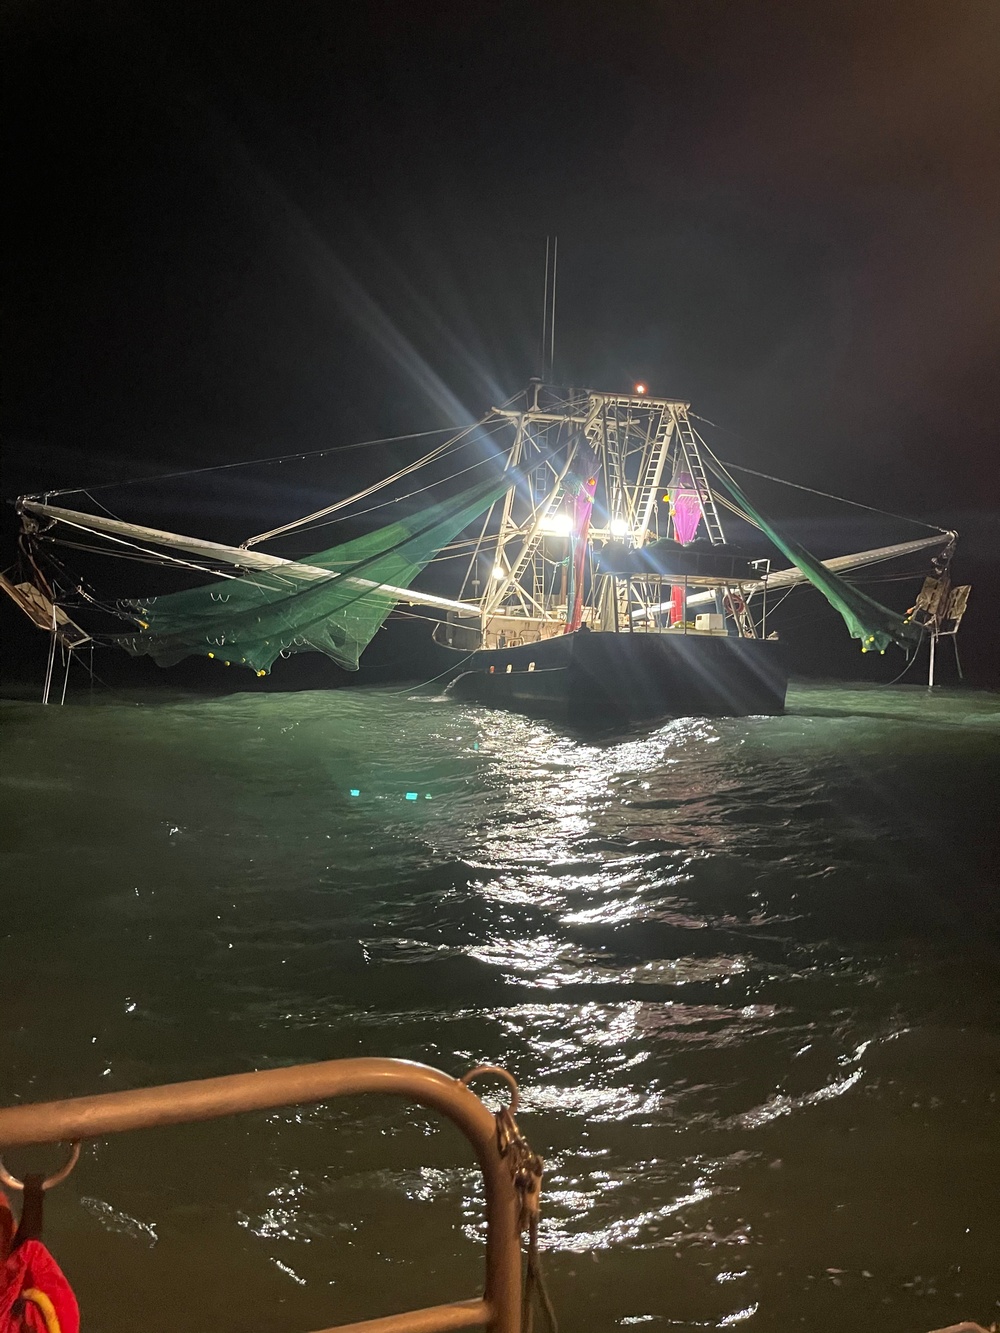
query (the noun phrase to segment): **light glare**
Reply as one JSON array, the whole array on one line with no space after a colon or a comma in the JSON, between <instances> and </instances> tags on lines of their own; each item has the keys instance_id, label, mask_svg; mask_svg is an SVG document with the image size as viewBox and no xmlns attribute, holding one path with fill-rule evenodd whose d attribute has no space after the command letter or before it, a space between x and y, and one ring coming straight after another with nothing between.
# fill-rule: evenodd
<instances>
[{"instance_id":1,"label":"light glare","mask_svg":"<svg viewBox=\"0 0 1000 1333\"><path fill-rule=\"evenodd\" d=\"M540 532L551 535L566 535L572 530L572 517L566 513L558 513L547 516L541 526Z\"/></svg>"}]
</instances>

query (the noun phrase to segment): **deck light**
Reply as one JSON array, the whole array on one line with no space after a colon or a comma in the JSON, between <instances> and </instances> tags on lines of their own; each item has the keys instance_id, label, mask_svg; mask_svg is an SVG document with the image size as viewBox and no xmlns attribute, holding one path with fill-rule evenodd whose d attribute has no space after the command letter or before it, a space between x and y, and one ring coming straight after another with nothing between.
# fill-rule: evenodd
<instances>
[{"instance_id":1,"label":"deck light","mask_svg":"<svg viewBox=\"0 0 1000 1333\"><path fill-rule=\"evenodd\" d=\"M574 523L570 514L564 512L549 515L542 521L540 532L550 535L567 535L572 529Z\"/></svg>"}]
</instances>

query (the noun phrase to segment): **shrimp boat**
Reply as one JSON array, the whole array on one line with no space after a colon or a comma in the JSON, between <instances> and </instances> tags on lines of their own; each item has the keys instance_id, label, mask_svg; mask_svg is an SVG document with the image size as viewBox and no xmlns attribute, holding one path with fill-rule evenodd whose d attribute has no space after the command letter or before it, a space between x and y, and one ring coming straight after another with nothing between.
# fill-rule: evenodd
<instances>
[{"instance_id":1,"label":"shrimp boat","mask_svg":"<svg viewBox=\"0 0 1000 1333\"><path fill-rule=\"evenodd\" d=\"M57 646L67 665L84 648L107 644L170 666L191 655L267 675L285 656L314 650L351 672L389 614L422 614L433 621L442 679L457 699L587 722L695 715L776 714L783 710L787 681L781 643L768 625L769 597L809 583L838 610L863 651L881 653L894 644L911 654L929 638L932 657L938 637L957 633L970 588L951 586L947 573L957 534L939 527L914 540L821 561L766 519L698 432L687 400L651 396L641 384L626 394L561 388L535 380L521 393L394 474L299 519L229 546L61 504L69 492L21 497L21 574L3 578L3 588L52 640L44 698L50 697ZM195 585L162 594L108 599L65 567L64 551L158 562ZM879 603L850 581L857 570L915 557L930 568L914 605L903 615ZM282 556L260 548L333 523L346 524L347 539L314 554ZM465 559L465 574L454 597L414 586L431 562ZM762 558L727 541L725 529L735 520L765 537L773 554ZM358 515L382 514L390 506L393 521L358 532ZM415 491L395 494L419 472L429 479Z\"/></svg>"}]
</instances>

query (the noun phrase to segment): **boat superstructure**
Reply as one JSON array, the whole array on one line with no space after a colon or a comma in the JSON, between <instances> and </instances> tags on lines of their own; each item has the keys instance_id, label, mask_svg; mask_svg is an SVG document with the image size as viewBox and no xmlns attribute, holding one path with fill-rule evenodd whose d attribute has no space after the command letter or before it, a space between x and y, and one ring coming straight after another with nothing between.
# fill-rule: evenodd
<instances>
[{"instance_id":1,"label":"boat superstructure","mask_svg":"<svg viewBox=\"0 0 1000 1333\"><path fill-rule=\"evenodd\" d=\"M935 528L932 535L821 562L777 533L754 508L696 429L687 400L655 397L640 385L629 393L565 390L533 381L520 404L495 410L484 423L506 422L512 435L504 466L524 478L486 518L474 547L460 596L478 607L478 617L452 613L434 633L438 642L467 658L456 691L469 698L585 719L606 716L648 717L668 713L774 713L782 710L786 685L781 649L767 621L769 593L813 581L837 606L866 651L917 639L916 629L848 584L843 575L891 559L932 552L949 556L955 535ZM726 525L740 521L764 532L793 563L775 570L770 557L754 558L727 541Z\"/></svg>"},{"instance_id":2,"label":"boat superstructure","mask_svg":"<svg viewBox=\"0 0 1000 1333\"><path fill-rule=\"evenodd\" d=\"M437 632L438 639L454 647L499 648L550 639L586 626L593 631L724 633L716 618L711 629L682 613L679 603L672 618L669 588L689 590L685 606L728 616L737 635L757 637L757 627L737 596L742 588L766 586L766 563L755 569L728 554L719 504L712 489L687 402L634 391L628 394L549 389L534 381L522 406L496 409L484 422L508 421L513 435L506 461L506 468L525 477L525 484L510 487L495 522L484 522L460 595L479 606L478 626L464 617ZM700 531L715 554L700 549L675 578L662 563L664 538L678 549L691 543ZM637 558L647 547L656 551L652 559ZM732 610L727 614L720 605L728 593Z\"/></svg>"}]
</instances>

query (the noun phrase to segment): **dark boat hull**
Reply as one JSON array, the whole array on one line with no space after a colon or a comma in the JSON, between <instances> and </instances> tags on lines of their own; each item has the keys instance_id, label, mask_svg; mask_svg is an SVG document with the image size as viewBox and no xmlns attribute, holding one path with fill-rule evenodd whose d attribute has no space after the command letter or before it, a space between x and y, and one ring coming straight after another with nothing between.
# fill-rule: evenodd
<instances>
[{"instance_id":1,"label":"dark boat hull","mask_svg":"<svg viewBox=\"0 0 1000 1333\"><path fill-rule=\"evenodd\" d=\"M450 686L450 693L473 702L585 723L677 716L740 716L783 712L787 681L778 641L696 634L620 634L583 631L513 648L476 651Z\"/></svg>"}]
</instances>

